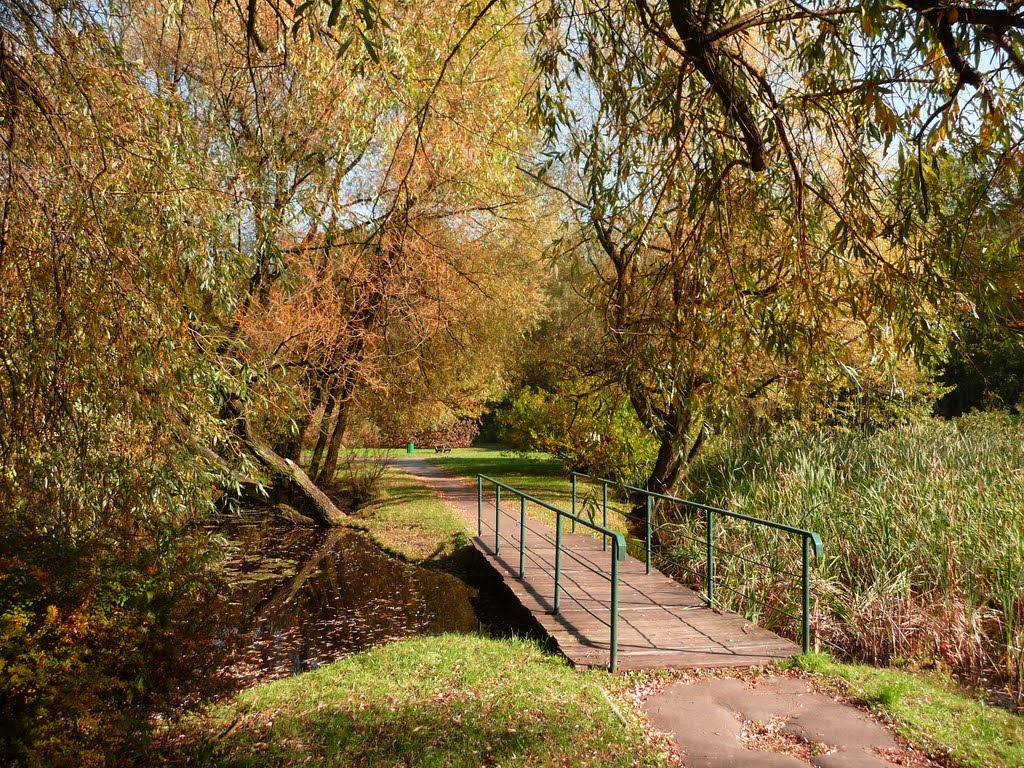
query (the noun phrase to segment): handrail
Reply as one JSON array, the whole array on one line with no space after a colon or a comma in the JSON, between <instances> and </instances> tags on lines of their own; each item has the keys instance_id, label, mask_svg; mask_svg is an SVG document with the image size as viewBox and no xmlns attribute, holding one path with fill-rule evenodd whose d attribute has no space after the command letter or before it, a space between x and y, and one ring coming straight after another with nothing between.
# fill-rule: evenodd
<instances>
[{"instance_id":1,"label":"handrail","mask_svg":"<svg viewBox=\"0 0 1024 768\"><path fill-rule=\"evenodd\" d=\"M577 516L575 510L571 513L489 476L478 474L478 510L477 521L478 537L483 538L483 487L485 482L495 485L495 555L500 554L501 493L503 489L520 497L519 578L525 577L526 529L526 510L528 501L556 514L554 596L552 613L559 614L561 597L562 521L565 517L572 521L574 531L577 522L601 534L605 541L612 539L612 551L609 577L610 583L610 642L609 670L614 673L617 669L619 596L619 563L625 560L627 555L625 537L620 533Z\"/></svg>"},{"instance_id":2,"label":"handrail","mask_svg":"<svg viewBox=\"0 0 1024 768\"><path fill-rule=\"evenodd\" d=\"M602 503L603 525L607 528L609 506L608 491L609 485L619 485L612 481L576 472L572 472L570 476L572 485L571 501L573 514L576 514L578 496L576 478L581 477L601 482L603 486ZM652 569L651 524L651 502L649 497L646 504L646 515L645 560L646 574L650 574ZM607 549L607 539L603 538L603 547Z\"/></svg>"},{"instance_id":3,"label":"handrail","mask_svg":"<svg viewBox=\"0 0 1024 768\"><path fill-rule=\"evenodd\" d=\"M602 483L603 487L605 513L607 517L607 493L609 484L645 496L646 557L648 574L650 572L652 551L651 538L652 499L659 499L697 509L705 512L706 526L706 597L709 607L714 607L715 568L714 557L714 530L715 516L723 516L756 524L801 537L802 549L802 567L801 571L802 607L801 647L805 654L810 650L810 582L809 564L812 547L815 560L823 557L823 546L821 538L816 532L703 504L685 499L577 472L571 473L573 507L575 512L577 493L577 477Z\"/></svg>"}]
</instances>

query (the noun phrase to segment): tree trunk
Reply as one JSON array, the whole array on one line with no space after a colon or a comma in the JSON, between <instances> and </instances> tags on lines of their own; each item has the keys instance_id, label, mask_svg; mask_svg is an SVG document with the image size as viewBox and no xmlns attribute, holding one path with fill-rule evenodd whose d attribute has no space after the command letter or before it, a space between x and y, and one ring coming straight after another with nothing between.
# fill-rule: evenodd
<instances>
[{"instance_id":1,"label":"tree trunk","mask_svg":"<svg viewBox=\"0 0 1024 768\"><path fill-rule=\"evenodd\" d=\"M331 435L323 465L316 477L318 483L328 483L332 482L337 469L338 457L349 414L349 407L356 382L356 374L350 373L346 378L337 399L337 418Z\"/></svg>"},{"instance_id":2,"label":"tree trunk","mask_svg":"<svg viewBox=\"0 0 1024 768\"><path fill-rule=\"evenodd\" d=\"M323 402L322 398L323 388L317 381L313 386L310 406L296 421L294 430L275 447L278 453L283 457L299 464L306 431L313 416Z\"/></svg>"},{"instance_id":3,"label":"tree trunk","mask_svg":"<svg viewBox=\"0 0 1024 768\"><path fill-rule=\"evenodd\" d=\"M662 434L656 461L651 473L645 483L645 488L651 492L670 495L678 480L684 464L684 456L685 446L681 444L680 437L672 431L666 430Z\"/></svg>"},{"instance_id":4,"label":"tree trunk","mask_svg":"<svg viewBox=\"0 0 1024 768\"><path fill-rule=\"evenodd\" d=\"M311 459L309 467L309 474L313 477L317 477L320 464L327 446L332 415L337 403L337 388L333 386L328 389L328 397L323 414L318 425L318 438Z\"/></svg>"},{"instance_id":5,"label":"tree trunk","mask_svg":"<svg viewBox=\"0 0 1024 768\"><path fill-rule=\"evenodd\" d=\"M703 442L704 426L692 444L688 441L693 419L687 398L678 395L666 410L652 406L646 393L640 387L634 387L630 393L630 401L640 420L659 437L659 448L654 467L643 486L649 492L672 495L679 480L689 463L697 454ZM644 535L647 504L647 497L641 494L635 494L629 522L632 534Z\"/></svg>"},{"instance_id":6,"label":"tree trunk","mask_svg":"<svg viewBox=\"0 0 1024 768\"><path fill-rule=\"evenodd\" d=\"M347 517L313 482L300 467L290 460L282 457L270 448L267 444L252 433L245 415L245 403L236 398L229 398L225 403L225 407L235 421L237 432L248 450L264 468L269 470L272 476L272 486L276 493L285 495L320 525L335 526L343 524Z\"/></svg>"}]
</instances>

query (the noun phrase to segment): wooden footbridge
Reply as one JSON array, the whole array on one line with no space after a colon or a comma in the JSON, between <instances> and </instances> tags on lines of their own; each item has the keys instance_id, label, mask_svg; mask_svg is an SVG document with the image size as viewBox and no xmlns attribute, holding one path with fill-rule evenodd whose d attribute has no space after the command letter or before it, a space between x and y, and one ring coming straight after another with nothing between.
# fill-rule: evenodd
<instances>
[{"instance_id":1,"label":"wooden footbridge","mask_svg":"<svg viewBox=\"0 0 1024 768\"><path fill-rule=\"evenodd\" d=\"M424 461L406 459L397 464L433 487L477 529L472 543L575 666L603 666L614 670L756 666L791 657L802 651L798 645L731 612L714 610L714 521L723 515L769 527L802 540L802 638L805 651L809 643L809 562L811 554L820 556L822 544L815 533L695 504L707 519L706 590L701 595L650 566L650 522L652 503L658 498L688 505L693 503L632 488L648 498L646 557L644 561L628 556L623 535L607 527L609 481L597 480L602 489L601 522L579 513L576 503L577 474L573 476L573 507L565 510L493 478L479 475L476 490ZM553 527L537 519L530 510L544 510L556 520Z\"/></svg>"}]
</instances>

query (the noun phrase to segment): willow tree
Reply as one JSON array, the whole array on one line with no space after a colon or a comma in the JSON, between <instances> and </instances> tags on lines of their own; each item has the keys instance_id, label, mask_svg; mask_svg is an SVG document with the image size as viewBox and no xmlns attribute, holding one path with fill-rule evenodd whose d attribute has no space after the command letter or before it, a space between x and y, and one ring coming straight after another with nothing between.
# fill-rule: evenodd
<instances>
[{"instance_id":1,"label":"willow tree","mask_svg":"<svg viewBox=\"0 0 1024 768\"><path fill-rule=\"evenodd\" d=\"M261 1L233 11L218 3L15 2L0 7L0 636L0 752L21 764L100 765L110 750L126 748L177 686L202 672L207 645L191 631L210 617L211 547L199 524L243 460L243 447L286 471L258 438L263 412L275 406L267 391L290 392L295 383L278 372L302 361L292 346L264 348L278 318L271 313L302 290L301 254L339 255L327 245L348 231L370 233L362 257L383 275L400 274L410 297L423 284L438 301L420 305L425 319L447 296L442 289L466 268L469 285L501 266L500 251L531 218L519 184L508 198L497 194L514 176L514 141L505 162L457 126L484 131L521 97L494 98L523 71L513 67L451 91L436 140L399 141L402 109L424 84L413 75L438 66L436 52L449 38L443 8L419 17L418 41L401 51L406 90L373 71L366 47L348 47L332 32L310 35ZM411 241L434 242L430 260L406 255L402 271L392 270L391 243ZM444 335L473 346L470 324L462 318L425 336L437 350ZM473 314L475 300L466 288L454 309ZM406 110L406 122L430 130L433 121ZM515 198L521 214L504 218L505 205ZM474 114L475 97L497 109ZM490 171L476 179L473 158ZM412 5L397 10L416 19ZM450 250L460 251L445 272Z\"/></svg>"},{"instance_id":2,"label":"willow tree","mask_svg":"<svg viewBox=\"0 0 1024 768\"><path fill-rule=\"evenodd\" d=\"M699 443L706 419L718 420L739 397L826 364L852 369L858 359L909 354L925 346L953 308L991 299L975 275L1014 271L1013 245L984 252L936 247L932 198L939 189L947 206L941 226L963 229L986 209L974 191L948 188L939 170L947 154L973 156L993 167L1019 163L1023 18L1014 7L995 4L873 4L635 1L599 3L552 1L533 9L533 42L544 79L538 93L538 113L549 134L552 162L530 171L563 194L573 215L577 261L590 270L592 306L606 327L602 368L624 387L638 416L660 443L658 458L647 484L652 491L671 490Z\"/></svg>"},{"instance_id":3,"label":"willow tree","mask_svg":"<svg viewBox=\"0 0 1024 768\"><path fill-rule=\"evenodd\" d=\"M304 481L294 464L303 432L316 415L313 474L323 481L333 476L350 411L361 390L386 391L411 371L432 383L436 402L447 396L440 382L458 368L469 403L479 403L493 391L493 376L482 378L474 366L501 373L503 351L536 308L529 250L520 247L537 220L524 179L515 169L515 159L536 135L520 129L530 68L522 42L497 15L465 39L461 54L447 57L464 12L423 3L386 7L388 37L364 28L360 45L327 24L329 9L307 7L302 16L262 2L229 11L203 2L188 5L154 3L136 27L137 48L157 83L189 107L210 161L223 170L222 192L236 213L234 247L248 266L246 280L233 282L233 311L217 319L208 317L204 345L247 376L245 386L224 392L225 415L231 417L258 457ZM276 433L277 457L258 433ZM437 69L444 67L449 75L434 85Z\"/></svg>"},{"instance_id":4,"label":"willow tree","mask_svg":"<svg viewBox=\"0 0 1024 768\"><path fill-rule=\"evenodd\" d=\"M216 175L191 140L192 124L181 104L156 92L122 45L125 19L94 3L12 2L0 9L0 632L4 638L0 671L0 751L15 764L103 765L112 749L125 749L174 689L203 673L209 648L194 635L210 599L205 538L196 525L209 508L211 483L221 469L203 457L202 449L226 436L208 402L223 372L198 348L190 331L190 319L218 300L204 288L234 271Z\"/></svg>"},{"instance_id":5,"label":"willow tree","mask_svg":"<svg viewBox=\"0 0 1024 768\"><path fill-rule=\"evenodd\" d=\"M332 479L349 418L362 393L372 393L374 399L407 399L421 409L476 415L486 399L496 394L516 340L538 310L535 233L539 214L529 182L515 167L522 153L528 152L537 135L524 127L531 66L521 38L499 13L465 33L465 9L409 4L389 10L387 35L374 50L375 64L361 79L364 91L384 107L370 135L367 152L353 168L354 178L315 237L283 249L295 275L307 276L289 285L282 281L266 316L250 331L264 349L312 377L305 415L317 414L313 468L320 481ZM342 208L352 198L362 203Z\"/></svg>"}]
</instances>

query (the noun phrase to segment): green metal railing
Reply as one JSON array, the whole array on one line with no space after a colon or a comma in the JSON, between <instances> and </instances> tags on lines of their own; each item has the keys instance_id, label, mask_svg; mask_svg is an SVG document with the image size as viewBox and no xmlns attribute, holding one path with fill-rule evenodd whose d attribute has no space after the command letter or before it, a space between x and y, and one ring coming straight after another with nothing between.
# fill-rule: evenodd
<instances>
[{"instance_id":1,"label":"green metal railing","mask_svg":"<svg viewBox=\"0 0 1024 768\"><path fill-rule=\"evenodd\" d=\"M484 483L492 484L495 489L494 518L494 554L499 556L501 545L501 499L503 490L519 498L519 578L524 578L528 550L527 541L527 503L533 504L554 513L556 517L554 546L555 558L553 613L558 614L560 610L562 591L563 519L570 519L574 531L578 523L602 535L606 550L609 539L612 544L609 573L594 571L608 577L610 584L609 653L609 670L614 673L617 669L619 602L619 563L626 559L626 543L622 534L566 511L488 476L480 474L478 478L478 501L477 528L478 536L483 540L484 500ZM542 543L551 539L534 530Z\"/></svg>"},{"instance_id":2,"label":"green metal railing","mask_svg":"<svg viewBox=\"0 0 1024 768\"><path fill-rule=\"evenodd\" d=\"M578 497L577 477L602 485L604 519L607 523L609 485L627 492L643 495L645 501L645 556L648 574L651 570L652 554L652 534L657 529L671 527L672 523L657 527L652 526L653 502L657 500L702 512L705 524L705 536L702 545L705 551L704 597L709 607L714 607L716 582L715 567L715 543L716 519L725 518L735 519L801 538L801 571L799 576L801 583L801 646L804 653L809 652L811 646L810 585L810 556L820 559L824 553L820 536L815 532L702 504L673 496L654 492L581 473L573 473L571 477L574 514ZM726 552L751 564L771 569L768 564L747 559L733 552ZM719 587L759 602L742 592L719 584ZM682 568L698 576L697 572L679 564ZM785 575L798 576L786 570ZM797 617L778 611L788 616Z\"/></svg>"},{"instance_id":3,"label":"green metal railing","mask_svg":"<svg viewBox=\"0 0 1024 768\"><path fill-rule=\"evenodd\" d=\"M600 483L602 487L602 493L601 506L603 527L608 528L609 496L609 486L622 487L612 481L580 473L573 472L570 477L572 486L571 503L571 509L574 516L578 514L579 499L577 478L582 478ZM650 575L652 568L651 526L652 501L649 497L646 501L645 540L645 558L646 573ZM603 546L607 549L607 538L603 537ZM582 506L586 509L587 503Z\"/></svg>"}]
</instances>

